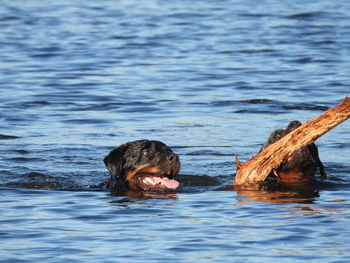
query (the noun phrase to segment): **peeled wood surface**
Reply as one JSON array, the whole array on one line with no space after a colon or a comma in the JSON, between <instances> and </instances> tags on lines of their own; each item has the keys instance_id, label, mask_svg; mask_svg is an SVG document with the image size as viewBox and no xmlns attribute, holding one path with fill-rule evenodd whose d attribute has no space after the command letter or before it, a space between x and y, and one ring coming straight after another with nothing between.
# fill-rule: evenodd
<instances>
[{"instance_id":1,"label":"peeled wood surface","mask_svg":"<svg viewBox=\"0 0 350 263\"><path fill-rule=\"evenodd\" d=\"M324 134L346 120L350 117L350 98L346 97L341 103L333 107L317 117L307 122L282 138L273 144L270 145L258 154L248 161L240 165L238 158L236 160L236 176L233 183L235 185L244 185L264 181L270 173L272 171L277 168L299 148L310 144Z\"/></svg>"}]
</instances>

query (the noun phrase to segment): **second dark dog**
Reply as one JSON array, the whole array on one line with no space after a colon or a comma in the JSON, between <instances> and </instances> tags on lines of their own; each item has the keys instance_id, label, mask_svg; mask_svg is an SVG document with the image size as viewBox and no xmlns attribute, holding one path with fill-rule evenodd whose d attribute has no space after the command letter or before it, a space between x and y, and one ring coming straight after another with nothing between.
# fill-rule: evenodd
<instances>
[{"instance_id":1,"label":"second dark dog","mask_svg":"<svg viewBox=\"0 0 350 263\"><path fill-rule=\"evenodd\" d=\"M313 143L305 147L302 147L295 151L290 158L283 163L280 167L270 174L270 178L278 177L277 178L278 181L284 184L290 185L310 183L315 180L314 175L318 167L320 172L321 177L325 178L326 176L324 166L319 157L318 149L316 145ZM273 131L266 141L262 147L260 151L261 151L267 147L280 139L284 136L297 128L302 125L299 121L293 121L289 123L286 129L280 129Z\"/></svg>"}]
</instances>

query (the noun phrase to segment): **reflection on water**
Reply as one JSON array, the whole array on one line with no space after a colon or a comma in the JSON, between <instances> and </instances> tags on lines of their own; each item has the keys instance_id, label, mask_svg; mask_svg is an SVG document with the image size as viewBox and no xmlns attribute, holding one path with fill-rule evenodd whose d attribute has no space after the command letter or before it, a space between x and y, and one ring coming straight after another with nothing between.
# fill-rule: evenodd
<instances>
[{"instance_id":1,"label":"reflection on water","mask_svg":"<svg viewBox=\"0 0 350 263\"><path fill-rule=\"evenodd\" d=\"M114 200L110 202L113 203L121 203L136 202L140 200L154 199L169 200L178 200L178 195L175 193L162 193L144 192L140 192L130 191L128 192L123 194L122 196L127 196L127 198L123 198L119 200ZM115 193L111 193L111 196L120 196L120 195Z\"/></svg>"},{"instance_id":2,"label":"reflection on water","mask_svg":"<svg viewBox=\"0 0 350 263\"><path fill-rule=\"evenodd\" d=\"M266 191L237 191L237 196L243 198L239 198L238 201L243 203L258 202L284 203L289 203L302 204L300 203L312 204L319 196L319 192L315 190L287 190L285 191L272 191L274 192Z\"/></svg>"}]
</instances>

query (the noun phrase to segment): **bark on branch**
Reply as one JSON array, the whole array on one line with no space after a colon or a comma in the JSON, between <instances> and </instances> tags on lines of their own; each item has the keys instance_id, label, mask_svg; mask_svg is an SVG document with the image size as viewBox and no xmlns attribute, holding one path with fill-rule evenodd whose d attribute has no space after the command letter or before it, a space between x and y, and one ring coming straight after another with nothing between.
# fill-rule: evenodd
<instances>
[{"instance_id":1,"label":"bark on branch","mask_svg":"<svg viewBox=\"0 0 350 263\"><path fill-rule=\"evenodd\" d=\"M271 172L276 169L299 148L310 144L324 134L346 120L350 117L350 98L346 97L341 103L333 107L317 117L307 122L268 147L245 163L240 164L238 157L236 157L236 176L233 183L235 185L242 185L260 182L263 182Z\"/></svg>"}]
</instances>

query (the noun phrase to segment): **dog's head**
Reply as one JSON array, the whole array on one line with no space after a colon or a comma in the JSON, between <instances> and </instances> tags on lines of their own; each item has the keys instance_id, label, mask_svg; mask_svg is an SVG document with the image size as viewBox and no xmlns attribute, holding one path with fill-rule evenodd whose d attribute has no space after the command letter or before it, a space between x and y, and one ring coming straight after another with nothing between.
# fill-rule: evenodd
<instances>
[{"instance_id":1,"label":"dog's head","mask_svg":"<svg viewBox=\"0 0 350 263\"><path fill-rule=\"evenodd\" d=\"M312 145L302 147L298 149L287 159L283 162L279 168L275 170L275 176L277 173L279 181L287 185L302 185L313 181L316 167L321 161L319 159L317 151L317 148L315 144L310 144ZM268 139L265 143L262 148L263 149L279 140L302 125L300 121L294 120L289 123L286 129L279 129L272 132ZM312 151L310 149L315 148L316 150Z\"/></svg>"},{"instance_id":2,"label":"dog's head","mask_svg":"<svg viewBox=\"0 0 350 263\"><path fill-rule=\"evenodd\" d=\"M162 191L173 190L180 186L178 182L174 180L180 169L180 162L179 158L168 146L161 142L157 141L141 140L137 141L126 143L113 150L104 158L104 162L111 175L110 182L110 189L119 191L117 189L128 188L133 190L156 191Z\"/></svg>"}]
</instances>

